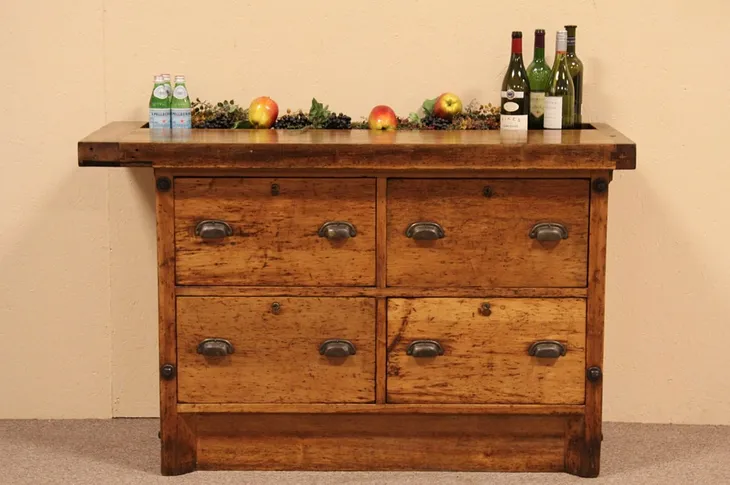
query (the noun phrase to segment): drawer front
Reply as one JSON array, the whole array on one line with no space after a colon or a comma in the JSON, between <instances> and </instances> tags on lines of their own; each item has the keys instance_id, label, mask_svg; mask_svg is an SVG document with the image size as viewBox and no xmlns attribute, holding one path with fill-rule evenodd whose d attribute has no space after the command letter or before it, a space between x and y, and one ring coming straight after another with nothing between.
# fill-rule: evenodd
<instances>
[{"instance_id":1,"label":"drawer front","mask_svg":"<svg viewBox=\"0 0 730 485\"><path fill-rule=\"evenodd\" d=\"M178 398L180 402L200 403L374 403L375 304L372 298L292 298L180 297L177 301L178 363Z\"/></svg>"},{"instance_id":2,"label":"drawer front","mask_svg":"<svg viewBox=\"0 0 730 485\"><path fill-rule=\"evenodd\" d=\"M177 283L183 285L337 286L371 286L375 284L375 180L369 179L177 178L175 184L175 234Z\"/></svg>"},{"instance_id":3,"label":"drawer front","mask_svg":"<svg viewBox=\"0 0 730 485\"><path fill-rule=\"evenodd\" d=\"M583 299L391 299L388 303L388 343L387 400L391 403L421 403L580 404L584 402L585 371L585 329L586 305ZM556 356L555 351L560 351L560 345L565 351L564 355ZM488 310L481 307L486 301L489 305Z\"/></svg>"},{"instance_id":4,"label":"drawer front","mask_svg":"<svg viewBox=\"0 0 730 485\"><path fill-rule=\"evenodd\" d=\"M388 182L387 278L388 286L424 287L451 287L470 286L493 287L585 287L587 280L587 257L589 182L585 180L415 180L395 179ZM438 227L418 222L437 223L443 232ZM549 225L535 226L541 223L553 223Z\"/></svg>"}]
</instances>

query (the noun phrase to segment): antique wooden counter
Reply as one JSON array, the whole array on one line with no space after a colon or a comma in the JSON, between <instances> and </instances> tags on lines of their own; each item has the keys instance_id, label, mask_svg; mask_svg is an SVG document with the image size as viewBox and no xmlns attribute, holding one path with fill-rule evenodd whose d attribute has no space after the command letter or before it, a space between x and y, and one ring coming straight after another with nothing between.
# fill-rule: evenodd
<instances>
[{"instance_id":1,"label":"antique wooden counter","mask_svg":"<svg viewBox=\"0 0 730 485\"><path fill-rule=\"evenodd\" d=\"M635 169L636 145L611 127L559 132L531 131L526 139L493 132L442 131L416 132L223 130L153 133L137 121L110 123L78 143L79 166L153 167L156 179L158 258L162 474L173 475L200 469L311 470L475 470L564 471L583 476L597 476L600 457L605 268L608 189L613 169Z\"/></svg>"}]
</instances>

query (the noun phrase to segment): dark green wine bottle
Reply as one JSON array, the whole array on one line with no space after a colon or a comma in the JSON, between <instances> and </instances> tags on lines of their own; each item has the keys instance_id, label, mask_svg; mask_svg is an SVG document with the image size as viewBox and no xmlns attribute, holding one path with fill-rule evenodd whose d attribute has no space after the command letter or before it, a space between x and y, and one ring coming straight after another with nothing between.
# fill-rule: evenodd
<instances>
[{"instance_id":1,"label":"dark green wine bottle","mask_svg":"<svg viewBox=\"0 0 730 485\"><path fill-rule=\"evenodd\" d=\"M573 82L568 69L566 60L567 40L567 31L561 30L556 33L556 53L549 86L546 92L545 103L544 129L566 129L573 128L575 121L575 92Z\"/></svg>"},{"instance_id":2,"label":"dark green wine bottle","mask_svg":"<svg viewBox=\"0 0 730 485\"><path fill-rule=\"evenodd\" d=\"M530 103L529 126L532 129L543 129L544 113L544 102L545 92L549 86L551 70L545 59L545 30L539 29L535 31L534 59L527 69L527 73L530 87Z\"/></svg>"},{"instance_id":3,"label":"dark green wine bottle","mask_svg":"<svg viewBox=\"0 0 730 485\"><path fill-rule=\"evenodd\" d=\"M583 62L577 57L575 43L577 26L572 25L565 26L568 35L567 48L567 63L570 74L574 84L575 92L575 123L578 128L582 123L582 114L581 114L583 94Z\"/></svg>"},{"instance_id":4,"label":"dark green wine bottle","mask_svg":"<svg viewBox=\"0 0 730 485\"><path fill-rule=\"evenodd\" d=\"M530 87L522 56L522 32L516 31L512 33L512 52L510 62L502 84L501 94L500 127L504 130L528 130L528 117L530 110Z\"/></svg>"}]
</instances>

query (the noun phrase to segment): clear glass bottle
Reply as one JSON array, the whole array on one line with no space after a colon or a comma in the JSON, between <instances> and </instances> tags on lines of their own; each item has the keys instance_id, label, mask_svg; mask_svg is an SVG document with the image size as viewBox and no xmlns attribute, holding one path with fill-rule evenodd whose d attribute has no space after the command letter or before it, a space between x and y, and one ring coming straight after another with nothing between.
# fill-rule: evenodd
<instances>
[{"instance_id":1,"label":"clear glass bottle","mask_svg":"<svg viewBox=\"0 0 730 485\"><path fill-rule=\"evenodd\" d=\"M565 26L568 35L567 48L567 65L573 81L575 90L575 125L579 128L582 123L582 110L583 88L583 79L584 69L582 61L577 57L575 43L577 26L572 25Z\"/></svg>"},{"instance_id":2,"label":"clear glass bottle","mask_svg":"<svg viewBox=\"0 0 730 485\"><path fill-rule=\"evenodd\" d=\"M569 72L566 59L567 43L567 31L561 30L556 33L556 53L549 86L546 92L545 103L544 129L568 129L573 128L575 121L575 106L574 102L575 94L573 82Z\"/></svg>"}]
</instances>

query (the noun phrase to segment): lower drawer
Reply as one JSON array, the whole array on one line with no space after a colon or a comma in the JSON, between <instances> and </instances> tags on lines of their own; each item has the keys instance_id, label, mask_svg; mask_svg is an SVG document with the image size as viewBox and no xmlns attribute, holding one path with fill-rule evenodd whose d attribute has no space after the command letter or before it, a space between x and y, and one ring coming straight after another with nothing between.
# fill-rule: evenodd
<instances>
[{"instance_id":1,"label":"lower drawer","mask_svg":"<svg viewBox=\"0 0 730 485\"><path fill-rule=\"evenodd\" d=\"M178 367L178 402L201 403L362 403L374 402L375 345L375 300L366 298L294 298L282 297L260 298L236 297L178 297L177 302Z\"/></svg>"},{"instance_id":2,"label":"lower drawer","mask_svg":"<svg viewBox=\"0 0 730 485\"><path fill-rule=\"evenodd\" d=\"M579 404L584 403L585 385L585 335L586 305L583 299L469 299L428 298L424 299L389 299L388 304L388 335L387 402L392 403L432 403Z\"/></svg>"}]
</instances>

